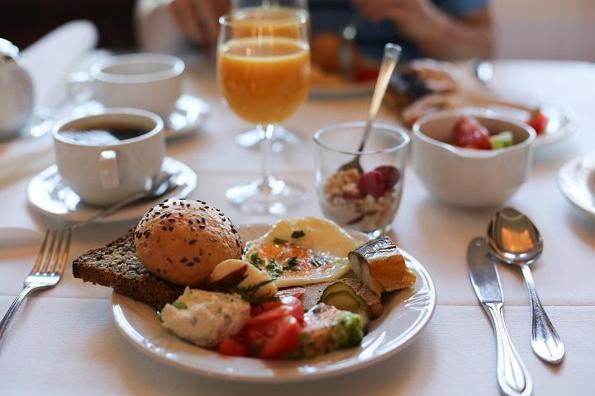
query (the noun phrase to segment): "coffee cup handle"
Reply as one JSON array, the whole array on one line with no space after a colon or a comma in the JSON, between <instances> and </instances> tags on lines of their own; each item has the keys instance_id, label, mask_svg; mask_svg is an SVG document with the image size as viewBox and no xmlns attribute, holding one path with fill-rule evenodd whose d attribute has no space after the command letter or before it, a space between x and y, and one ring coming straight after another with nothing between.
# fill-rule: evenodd
<instances>
[{"instance_id":1,"label":"coffee cup handle","mask_svg":"<svg viewBox=\"0 0 595 396\"><path fill-rule=\"evenodd\" d=\"M116 188L120 185L118 173L117 158L117 153L112 150L105 150L100 153L100 178L102 186L105 189Z\"/></svg>"},{"instance_id":2,"label":"coffee cup handle","mask_svg":"<svg viewBox=\"0 0 595 396\"><path fill-rule=\"evenodd\" d=\"M74 72L68 75L66 87L67 87L67 93L70 100L75 103L80 104L84 103L88 101L92 98L94 93L93 86L94 79L89 73L85 72Z\"/></svg>"}]
</instances>

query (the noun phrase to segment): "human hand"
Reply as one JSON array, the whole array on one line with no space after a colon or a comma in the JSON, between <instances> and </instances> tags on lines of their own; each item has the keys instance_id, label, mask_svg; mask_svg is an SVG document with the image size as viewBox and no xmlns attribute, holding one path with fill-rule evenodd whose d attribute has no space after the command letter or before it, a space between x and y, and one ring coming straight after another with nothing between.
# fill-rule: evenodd
<instances>
[{"instance_id":1,"label":"human hand","mask_svg":"<svg viewBox=\"0 0 595 396\"><path fill-rule=\"evenodd\" d=\"M383 20L388 20L394 23L398 29L400 34L415 41L428 39L441 34L442 22L444 18L441 12L428 0L352 0L354 4L360 13L373 22L379 22Z\"/></svg>"},{"instance_id":2,"label":"human hand","mask_svg":"<svg viewBox=\"0 0 595 396\"><path fill-rule=\"evenodd\" d=\"M184 36L198 44L203 45L211 45L216 42L219 28L218 23L218 18L229 10L229 2L225 0L171 0L169 4L169 8L178 28Z\"/></svg>"}]
</instances>

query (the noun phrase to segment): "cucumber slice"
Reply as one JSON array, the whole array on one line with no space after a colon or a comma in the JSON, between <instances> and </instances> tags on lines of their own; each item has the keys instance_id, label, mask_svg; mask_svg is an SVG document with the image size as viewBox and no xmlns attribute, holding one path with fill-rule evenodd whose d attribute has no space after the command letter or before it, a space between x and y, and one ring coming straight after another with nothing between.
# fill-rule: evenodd
<instances>
[{"instance_id":1,"label":"cucumber slice","mask_svg":"<svg viewBox=\"0 0 595 396\"><path fill-rule=\"evenodd\" d=\"M513 145L513 136L512 132L508 131L504 131L490 137L490 144L492 150L508 147Z\"/></svg>"},{"instance_id":2,"label":"cucumber slice","mask_svg":"<svg viewBox=\"0 0 595 396\"><path fill-rule=\"evenodd\" d=\"M340 281L338 281L328 286L324 291L319 301L332 306L338 309L348 311L359 314L361 315L364 323L364 328L366 327L370 317L370 312L368 307L365 303L350 286Z\"/></svg>"}]
</instances>

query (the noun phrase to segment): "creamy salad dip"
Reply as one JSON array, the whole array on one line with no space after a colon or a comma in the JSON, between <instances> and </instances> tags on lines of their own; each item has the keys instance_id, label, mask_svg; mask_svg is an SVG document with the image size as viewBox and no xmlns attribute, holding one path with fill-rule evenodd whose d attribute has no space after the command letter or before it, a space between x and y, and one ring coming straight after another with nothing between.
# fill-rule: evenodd
<instances>
[{"instance_id":1,"label":"creamy salad dip","mask_svg":"<svg viewBox=\"0 0 595 396\"><path fill-rule=\"evenodd\" d=\"M180 337L200 346L209 348L214 347L224 338L235 334L239 332L250 315L250 304L236 294L228 294L191 289L187 287L182 295L174 302L165 306L161 312L161 318L164 326Z\"/></svg>"}]
</instances>

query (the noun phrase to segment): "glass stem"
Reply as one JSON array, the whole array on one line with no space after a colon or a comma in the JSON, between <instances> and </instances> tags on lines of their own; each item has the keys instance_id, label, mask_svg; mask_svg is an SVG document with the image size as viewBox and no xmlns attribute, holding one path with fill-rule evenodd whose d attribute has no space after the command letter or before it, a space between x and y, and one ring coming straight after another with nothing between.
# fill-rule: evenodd
<instances>
[{"instance_id":1,"label":"glass stem","mask_svg":"<svg viewBox=\"0 0 595 396\"><path fill-rule=\"evenodd\" d=\"M273 188L272 163L273 158L272 141L273 133L276 126L272 124L268 124L264 125L259 125L257 127L261 134L262 140L261 146L262 154L262 181L259 187L263 193L270 194Z\"/></svg>"}]
</instances>

